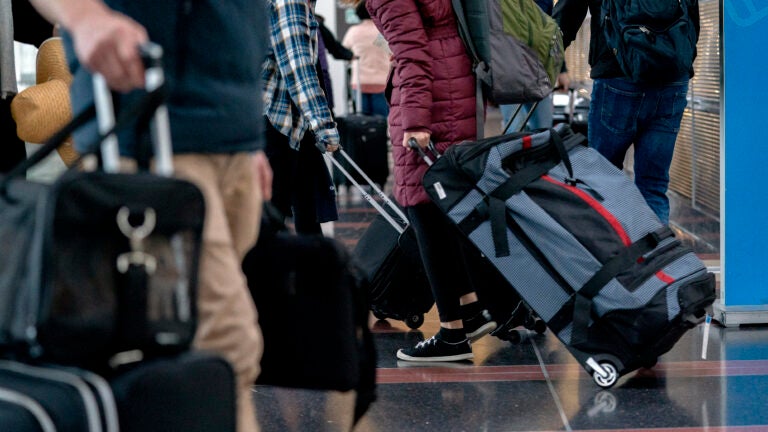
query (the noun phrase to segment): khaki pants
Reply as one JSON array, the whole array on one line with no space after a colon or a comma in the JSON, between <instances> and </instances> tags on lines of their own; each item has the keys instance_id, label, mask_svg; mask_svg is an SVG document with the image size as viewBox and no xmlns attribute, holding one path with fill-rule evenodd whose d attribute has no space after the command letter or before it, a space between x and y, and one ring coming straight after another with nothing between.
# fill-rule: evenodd
<instances>
[{"instance_id":1,"label":"khaki pants","mask_svg":"<svg viewBox=\"0 0 768 432\"><path fill-rule=\"evenodd\" d=\"M238 432L250 432L258 430L252 400L252 386L260 371L259 365L263 350L263 341L257 321L257 313L248 289L241 267L242 258L257 239L263 199L249 154L240 153L232 155L183 154L174 156L174 166L177 177L193 182L203 191L206 207L206 216L200 265L198 298L199 322L194 344L197 349L213 351L223 355L232 364L237 378Z\"/></svg>"}]
</instances>

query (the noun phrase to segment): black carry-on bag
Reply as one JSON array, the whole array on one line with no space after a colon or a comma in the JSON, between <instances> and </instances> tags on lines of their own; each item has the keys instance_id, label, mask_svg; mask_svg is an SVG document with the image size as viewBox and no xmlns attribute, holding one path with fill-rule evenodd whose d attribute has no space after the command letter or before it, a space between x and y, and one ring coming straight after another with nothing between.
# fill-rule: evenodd
<instances>
[{"instance_id":1,"label":"black carry-on bag","mask_svg":"<svg viewBox=\"0 0 768 432\"><path fill-rule=\"evenodd\" d=\"M205 209L202 194L192 183L168 177L172 171L170 135L167 111L162 103L163 78L160 46L150 45L145 52L153 55L147 67L147 95L137 103L123 108L115 122L110 94L101 76L94 77L96 108L85 110L29 159L0 180L0 338L0 355L23 359L41 360L102 370L127 360L181 352L190 346L196 327L196 291L198 262ZM70 169L51 185L23 180L23 172L53 151L66 137L93 117L96 110L101 132L102 169L91 171ZM155 147L156 172L120 173L115 130L137 123L151 130Z\"/></svg>"},{"instance_id":2,"label":"black carry-on bag","mask_svg":"<svg viewBox=\"0 0 768 432\"><path fill-rule=\"evenodd\" d=\"M326 156L345 177L361 192L363 196L379 213L366 230L355 247L353 254L356 260L369 280L371 309L375 317L379 319L391 318L404 321L409 328L417 329L424 323L424 315L435 305L430 286L425 273L413 229L401 208L388 197L383 192L342 148L336 152L347 161L347 165L356 171L368 184L389 209L385 209L357 180L341 163L331 156Z\"/></svg>"},{"instance_id":3,"label":"black carry-on bag","mask_svg":"<svg viewBox=\"0 0 768 432\"><path fill-rule=\"evenodd\" d=\"M600 387L609 388L622 376L641 367L653 367L661 355L669 351L684 333L703 321L715 298L714 276L690 249L682 245L670 229L659 221L631 180L596 151L584 146L584 137L574 133L565 125L558 125L555 129L539 131L533 134L517 133L453 146L431 166L424 178L424 184L431 198L494 265L507 281L564 344Z\"/></svg>"}]
</instances>

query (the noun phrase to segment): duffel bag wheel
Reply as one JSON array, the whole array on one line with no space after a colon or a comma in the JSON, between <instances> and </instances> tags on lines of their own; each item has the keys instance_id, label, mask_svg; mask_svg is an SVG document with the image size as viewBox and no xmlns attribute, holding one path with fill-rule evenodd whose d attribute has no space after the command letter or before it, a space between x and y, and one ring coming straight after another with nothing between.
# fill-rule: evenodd
<instances>
[{"instance_id":1,"label":"duffel bag wheel","mask_svg":"<svg viewBox=\"0 0 768 432\"><path fill-rule=\"evenodd\" d=\"M384 314L379 311L373 311L373 316L379 320L384 320L387 318Z\"/></svg>"},{"instance_id":2,"label":"duffel bag wheel","mask_svg":"<svg viewBox=\"0 0 768 432\"><path fill-rule=\"evenodd\" d=\"M413 329L417 329L423 324L424 320L424 315L422 314L416 314L409 316L405 321L406 325L410 328Z\"/></svg>"},{"instance_id":3,"label":"duffel bag wheel","mask_svg":"<svg viewBox=\"0 0 768 432\"><path fill-rule=\"evenodd\" d=\"M615 367L612 363L608 362L600 362L599 364L602 369L607 373L607 376L603 376L597 371L593 371L592 375L595 382L599 387L607 389L613 386L617 381L619 377L617 371Z\"/></svg>"},{"instance_id":4,"label":"duffel bag wheel","mask_svg":"<svg viewBox=\"0 0 768 432\"><path fill-rule=\"evenodd\" d=\"M533 329L537 334L544 334L547 328L546 323L541 319L536 319L534 324Z\"/></svg>"}]
</instances>

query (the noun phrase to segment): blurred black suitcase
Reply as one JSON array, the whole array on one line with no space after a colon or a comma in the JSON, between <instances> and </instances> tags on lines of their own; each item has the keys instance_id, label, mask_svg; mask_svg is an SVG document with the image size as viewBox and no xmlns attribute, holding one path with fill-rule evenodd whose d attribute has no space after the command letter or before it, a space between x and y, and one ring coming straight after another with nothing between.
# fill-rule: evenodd
<instances>
[{"instance_id":1,"label":"blurred black suitcase","mask_svg":"<svg viewBox=\"0 0 768 432\"><path fill-rule=\"evenodd\" d=\"M110 384L116 401L121 432L162 432L173 431L196 432L236 432L236 387L234 373L230 364L220 356L198 351L192 351L174 357L160 358L137 363L110 378Z\"/></svg>"},{"instance_id":2,"label":"blurred black suitcase","mask_svg":"<svg viewBox=\"0 0 768 432\"><path fill-rule=\"evenodd\" d=\"M336 118L340 139L341 146L353 160L357 163L373 182L383 189L389 175L389 150L388 121L385 116L365 114L362 110L362 94L358 91L352 101L352 113ZM352 172L355 179L358 183L366 182L361 175L354 170L350 170L350 164L337 153L333 155L347 170ZM333 177L336 185L352 186L352 182L338 171ZM351 77L351 62L347 64L348 70L347 78ZM348 94L352 95L352 89L349 81L347 82ZM358 74L357 89L361 88Z\"/></svg>"},{"instance_id":3,"label":"blurred black suitcase","mask_svg":"<svg viewBox=\"0 0 768 432\"><path fill-rule=\"evenodd\" d=\"M379 187L383 187L389 175L387 119L382 116L374 116L359 114L351 114L346 116L337 118L337 125L340 136L340 143L347 153ZM335 175L336 184L350 185L349 180ZM353 174L358 182L364 181L359 175ZM349 167L345 160L340 160L345 167Z\"/></svg>"},{"instance_id":4,"label":"blurred black suitcase","mask_svg":"<svg viewBox=\"0 0 768 432\"><path fill-rule=\"evenodd\" d=\"M319 390L356 391L355 421L359 420L375 397L376 352L373 339L368 326L368 289L366 280L346 248L336 240L319 235L303 235L291 233L284 223L284 216L273 206L267 203L264 208L258 242L244 257L242 267L253 299L259 313L259 320L265 348L261 362L261 372L255 384ZM307 336L320 324L334 330L325 337Z\"/></svg>"}]
</instances>

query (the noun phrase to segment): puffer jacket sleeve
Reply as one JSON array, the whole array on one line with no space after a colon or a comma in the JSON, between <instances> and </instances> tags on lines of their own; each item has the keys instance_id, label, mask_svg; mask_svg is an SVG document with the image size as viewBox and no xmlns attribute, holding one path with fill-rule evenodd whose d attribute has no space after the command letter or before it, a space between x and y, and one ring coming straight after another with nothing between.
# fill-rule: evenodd
<instances>
[{"instance_id":1,"label":"puffer jacket sleeve","mask_svg":"<svg viewBox=\"0 0 768 432\"><path fill-rule=\"evenodd\" d=\"M369 3L369 9L380 18L381 32L386 36L395 60L395 85L399 83L400 93L400 107L402 115L403 127L404 131L429 130L431 125L432 89L433 80L432 59L428 49L428 38L415 0L380 0Z\"/></svg>"}]
</instances>

